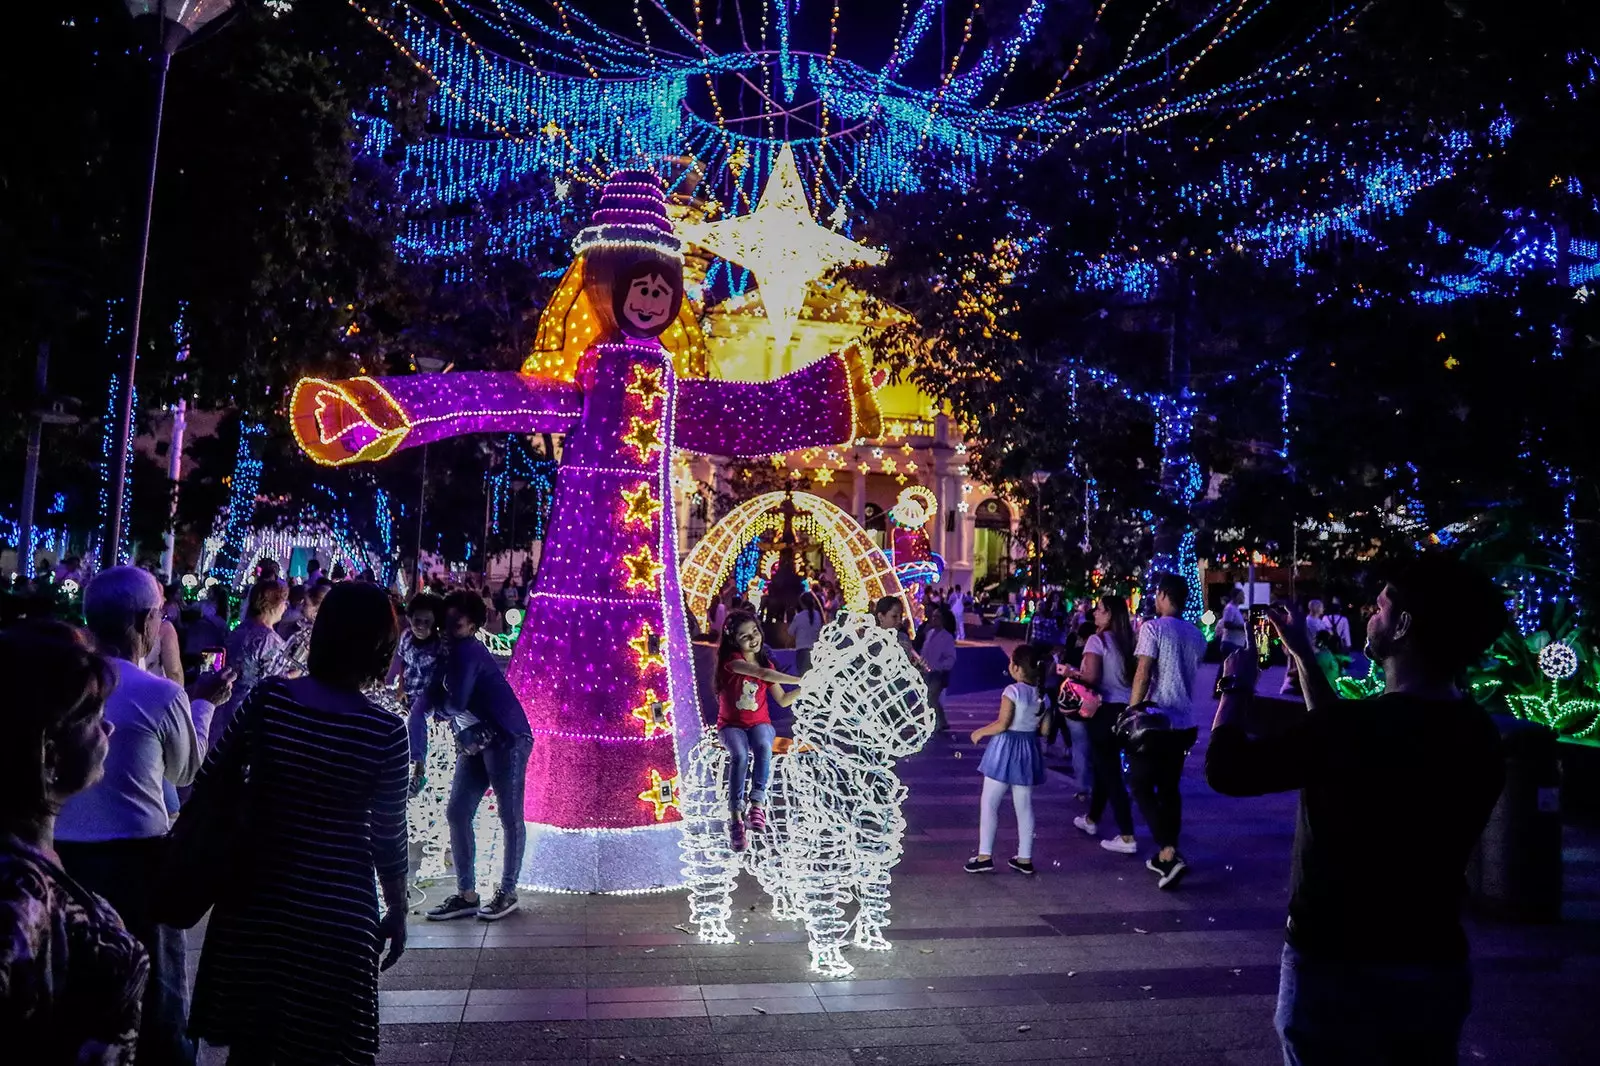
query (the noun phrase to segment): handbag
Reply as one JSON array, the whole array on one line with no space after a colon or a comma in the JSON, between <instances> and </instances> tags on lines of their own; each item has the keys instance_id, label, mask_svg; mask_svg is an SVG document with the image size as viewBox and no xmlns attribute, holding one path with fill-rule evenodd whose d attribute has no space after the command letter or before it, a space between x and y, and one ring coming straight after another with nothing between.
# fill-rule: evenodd
<instances>
[{"instance_id":1,"label":"handbag","mask_svg":"<svg viewBox=\"0 0 1600 1066\"><path fill-rule=\"evenodd\" d=\"M248 762L236 773L216 773L196 789L182 808L166 839L166 854L151 894L151 915L156 923L182 929L192 928L245 877L246 843L250 838Z\"/></svg>"},{"instance_id":2,"label":"handbag","mask_svg":"<svg viewBox=\"0 0 1600 1066\"><path fill-rule=\"evenodd\" d=\"M487 749L499 746L503 738L501 733L490 723L479 721L457 732L455 737L458 753L465 756L476 756Z\"/></svg>"},{"instance_id":3,"label":"handbag","mask_svg":"<svg viewBox=\"0 0 1600 1066\"><path fill-rule=\"evenodd\" d=\"M1148 702L1128 706L1119 716L1113 727L1113 734L1121 747L1131 753L1138 753L1143 751L1151 735L1157 733L1169 733L1171 729L1171 720L1168 715L1156 710L1151 710Z\"/></svg>"}]
</instances>

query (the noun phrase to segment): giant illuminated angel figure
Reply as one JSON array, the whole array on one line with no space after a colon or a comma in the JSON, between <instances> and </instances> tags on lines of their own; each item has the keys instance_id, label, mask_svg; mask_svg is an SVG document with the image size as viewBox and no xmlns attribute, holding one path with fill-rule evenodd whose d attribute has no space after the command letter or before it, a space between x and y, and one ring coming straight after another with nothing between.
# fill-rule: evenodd
<instances>
[{"instance_id":1,"label":"giant illuminated angel figure","mask_svg":"<svg viewBox=\"0 0 1600 1066\"><path fill-rule=\"evenodd\" d=\"M400 449L464 434L553 432L567 435L541 565L508 674L536 734L524 807L530 838L520 881L534 886L581 891L626 891L680 885L678 780L701 730L689 634L678 579L670 462L675 448L726 456L756 457L879 435L879 415L867 369L854 351L832 355L774 382L740 383L683 376L704 362L703 340L682 292L682 245L668 218L662 184L647 172L619 172L608 181L590 225L575 240L576 259L542 316L534 351L521 371L300 381L291 400L292 423L303 450L329 465L382 459Z\"/></svg>"}]
</instances>

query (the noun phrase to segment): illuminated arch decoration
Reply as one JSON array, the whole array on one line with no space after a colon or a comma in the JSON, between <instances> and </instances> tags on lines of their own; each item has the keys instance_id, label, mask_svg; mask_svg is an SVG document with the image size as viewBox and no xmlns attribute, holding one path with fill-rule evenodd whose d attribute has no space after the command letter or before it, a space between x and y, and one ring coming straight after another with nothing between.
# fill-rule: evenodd
<instances>
[{"instance_id":1,"label":"illuminated arch decoration","mask_svg":"<svg viewBox=\"0 0 1600 1066\"><path fill-rule=\"evenodd\" d=\"M808 493L793 493L796 532L820 543L838 578L845 608L852 611L869 611L876 600L884 596L895 596L905 603L909 617L911 606L888 558L848 513L829 501ZM689 611L696 617L705 618L716 595L733 570L737 557L754 538L782 527L783 492L772 492L742 502L714 525L683 562L681 577Z\"/></svg>"}]
</instances>

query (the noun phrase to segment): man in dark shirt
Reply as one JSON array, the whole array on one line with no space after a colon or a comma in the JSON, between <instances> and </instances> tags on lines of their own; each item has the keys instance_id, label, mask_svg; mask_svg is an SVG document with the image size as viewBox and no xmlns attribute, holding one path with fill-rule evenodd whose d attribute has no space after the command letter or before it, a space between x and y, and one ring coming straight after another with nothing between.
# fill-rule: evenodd
<instances>
[{"instance_id":1,"label":"man in dark shirt","mask_svg":"<svg viewBox=\"0 0 1600 1066\"><path fill-rule=\"evenodd\" d=\"M1362 701L1340 701L1318 668L1303 616L1279 607L1268 613L1288 652L1299 662L1308 714L1276 736L1250 737L1239 722L1255 686L1255 659L1248 651L1235 652L1224 664L1221 700L1207 754L1207 780L1220 793L1243 796L1300 789L1287 927L1276 1020L1287 1066L1342 1064L1426 1066L1456 1062L1459 1036L1471 1003L1467 943L1459 915L1466 862L1502 790L1504 763L1497 730L1486 713L1463 694L1455 679L1504 630L1504 599L1487 578L1450 557L1425 556L1398 569L1380 595L1367 632L1366 654L1384 668L1385 693ZM1407 830L1393 828L1395 815L1403 814Z\"/></svg>"}]
</instances>

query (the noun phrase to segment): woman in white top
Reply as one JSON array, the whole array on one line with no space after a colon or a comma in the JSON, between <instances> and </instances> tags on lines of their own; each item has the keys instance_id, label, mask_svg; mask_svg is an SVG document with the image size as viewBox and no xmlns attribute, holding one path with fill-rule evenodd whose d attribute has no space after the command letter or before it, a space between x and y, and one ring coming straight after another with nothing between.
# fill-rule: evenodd
<instances>
[{"instance_id":1,"label":"woman in white top","mask_svg":"<svg viewBox=\"0 0 1600 1066\"><path fill-rule=\"evenodd\" d=\"M1119 751L1113 727L1130 700L1134 662L1132 626L1126 602L1117 596L1100 597L1094 609L1095 632L1085 644L1082 665L1077 671L1066 667L1065 674L1083 685L1099 699L1086 699L1079 712L1088 727L1090 755L1094 771L1088 814L1074 818L1074 825L1090 836L1097 836L1097 823L1109 799L1120 836L1101 840L1102 848L1129 855L1137 852L1131 806L1123 780Z\"/></svg>"},{"instance_id":2,"label":"woman in white top","mask_svg":"<svg viewBox=\"0 0 1600 1066\"><path fill-rule=\"evenodd\" d=\"M789 623L789 633L793 640L796 653L795 675L804 675L809 669L811 661L811 651L824 623L824 616L816 597L809 591L802 595L796 613Z\"/></svg>"},{"instance_id":3,"label":"woman in white top","mask_svg":"<svg viewBox=\"0 0 1600 1066\"><path fill-rule=\"evenodd\" d=\"M1022 644L1014 651L1009 669L1014 682L1003 691L998 718L970 734L973 744L993 736L978 768L984 777L980 814L980 852L964 865L968 873L993 872L992 849L997 827L1000 804L1007 789L1011 789L1018 825L1018 852L1008 865L1019 872L1030 876L1035 872L1031 857L1034 822L1031 800L1032 788L1044 782L1046 774L1041 736L1046 724L1040 686L1041 655L1032 645Z\"/></svg>"}]
</instances>

